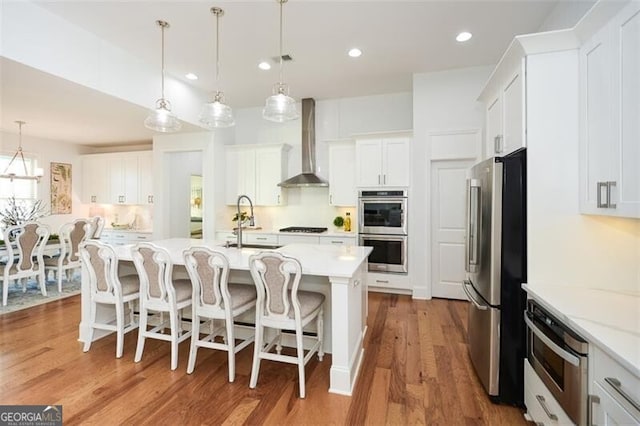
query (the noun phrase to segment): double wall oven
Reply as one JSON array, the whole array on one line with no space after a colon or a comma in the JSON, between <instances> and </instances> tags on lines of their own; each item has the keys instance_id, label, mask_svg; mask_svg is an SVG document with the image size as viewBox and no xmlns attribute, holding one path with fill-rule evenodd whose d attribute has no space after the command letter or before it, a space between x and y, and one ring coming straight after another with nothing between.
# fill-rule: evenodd
<instances>
[{"instance_id":1,"label":"double wall oven","mask_svg":"<svg viewBox=\"0 0 640 426\"><path fill-rule=\"evenodd\" d=\"M408 273L407 253L408 249L407 240L407 190L360 190L359 195L359 244L363 246L371 246L373 250L369 257L369 271L380 272Z\"/></svg>"}]
</instances>

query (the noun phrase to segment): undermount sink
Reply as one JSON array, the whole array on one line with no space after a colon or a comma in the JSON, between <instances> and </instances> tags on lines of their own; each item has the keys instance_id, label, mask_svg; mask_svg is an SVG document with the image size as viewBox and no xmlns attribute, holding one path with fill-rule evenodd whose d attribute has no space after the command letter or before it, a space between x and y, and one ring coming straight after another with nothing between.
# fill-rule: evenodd
<instances>
[{"instance_id":1,"label":"undermount sink","mask_svg":"<svg viewBox=\"0 0 640 426\"><path fill-rule=\"evenodd\" d=\"M260 249L269 250L277 249L281 247L282 246L276 245L267 245L247 244L242 244L242 248ZM233 248L237 248L237 243L231 243L224 246L226 247Z\"/></svg>"}]
</instances>

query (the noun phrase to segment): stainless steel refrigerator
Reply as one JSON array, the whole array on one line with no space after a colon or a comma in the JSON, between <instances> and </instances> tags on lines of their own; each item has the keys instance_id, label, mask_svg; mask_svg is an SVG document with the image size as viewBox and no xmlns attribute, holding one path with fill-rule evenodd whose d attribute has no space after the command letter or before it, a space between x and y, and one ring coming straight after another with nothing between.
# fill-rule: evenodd
<instances>
[{"instance_id":1,"label":"stainless steel refrigerator","mask_svg":"<svg viewBox=\"0 0 640 426\"><path fill-rule=\"evenodd\" d=\"M523 148L507 156L491 158L477 164L470 169L470 177L467 181L467 220L465 242L465 260L466 278L462 286L470 302L468 320L468 333L470 357L479 378L490 397L495 402L524 406L524 386L523 361L526 353L523 314L526 307L526 296L520 285L526 281L526 150Z\"/></svg>"}]
</instances>

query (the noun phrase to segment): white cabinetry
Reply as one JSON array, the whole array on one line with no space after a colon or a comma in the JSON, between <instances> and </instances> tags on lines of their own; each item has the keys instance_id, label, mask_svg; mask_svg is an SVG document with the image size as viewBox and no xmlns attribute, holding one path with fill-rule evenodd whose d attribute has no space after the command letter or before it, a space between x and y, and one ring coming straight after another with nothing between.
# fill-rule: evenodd
<instances>
[{"instance_id":1,"label":"white cabinetry","mask_svg":"<svg viewBox=\"0 0 640 426\"><path fill-rule=\"evenodd\" d=\"M357 199L356 186L355 179L356 173L354 165L356 160L356 154L355 143L352 141L329 141L329 204L336 206L355 206Z\"/></svg>"},{"instance_id":2,"label":"white cabinetry","mask_svg":"<svg viewBox=\"0 0 640 426\"><path fill-rule=\"evenodd\" d=\"M119 204L149 204L153 202L153 191L152 152L132 152L85 155L82 160L82 174L83 178L82 199L83 203Z\"/></svg>"},{"instance_id":3,"label":"white cabinetry","mask_svg":"<svg viewBox=\"0 0 640 426\"><path fill-rule=\"evenodd\" d=\"M581 46L580 53L580 207L582 213L640 218L640 78L640 2L630 2L622 11Z\"/></svg>"},{"instance_id":4,"label":"white cabinetry","mask_svg":"<svg viewBox=\"0 0 640 426\"><path fill-rule=\"evenodd\" d=\"M276 185L286 178L287 168L287 153L290 147L284 144L276 145L255 145L233 146L227 147L225 152L226 158L226 189L225 194L226 204L235 205L239 195L248 195L255 205L273 206L286 204L282 188ZM247 201L243 199L241 205L248 205Z\"/></svg>"},{"instance_id":5,"label":"white cabinetry","mask_svg":"<svg viewBox=\"0 0 640 426\"><path fill-rule=\"evenodd\" d=\"M115 230L111 229L105 229L102 233L100 239L103 242L113 245L122 245L135 243L143 241L150 241L152 238L152 234L146 232L124 231Z\"/></svg>"},{"instance_id":6,"label":"white cabinetry","mask_svg":"<svg viewBox=\"0 0 640 426\"><path fill-rule=\"evenodd\" d=\"M494 77L495 81L490 81L488 85L493 90L483 92L481 99L485 101L486 109L486 145L486 157L499 156L505 155L526 145L525 132L526 127L525 114L525 88L524 81L526 59L521 58L512 67L510 71ZM486 97L485 92L492 94Z\"/></svg>"},{"instance_id":7,"label":"white cabinetry","mask_svg":"<svg viewBox=\"0 0 640 426\"><path fill-rule=\"evenodd\" d=\"M107 170L109 186L109 193L108 202L111 204L138 204L138 161L137 156L125 155L121 156L110 157L107 161Z\"/></svg>"},{"instance_id":8,"label":"white cabinetry","mask_svg":"<svg viewBox=\"0 0 640 426\"><path fill-rule=\"evenodd\" d=\"M572 425L574 424L558 403L531 366L528 360L524 359L524 380L525 384L524 395L527 412L532 421L537 424L552 425Z\"/></svg>"},{"instance_id":9,"label":"white cabinetry","mask_svg":"<svg viewBox=\"0 0 640 426\"><path fill-rule=\"evenodd\" d=\"M322 244L335 245L352 246L356 245L356 236L319 236L319 243Z\"/></svg>"},{"instance_id":10,"label":"white cabinetry","mask_svg":"<svg viewBox=\"0 0 640 426\"><path fill-rule=\"evenodd\" d=\"M142 153L138 155L138 194L139 204L153 204L153 193L154 195L153 186L153 156L151 152L147 153Z\"/></svg>"},{"instance_id":11,"label":"white cabinetry","mask_svg":"<svg viewBox=\"0 0 640 426\"><path fill-rule=\"evenodd\" d=\"M102 156L90 155L92 156L84 156L82 160L82 203L98 203L102 204L109 203L107 175L107 166L106 159Z\"/></svg>"},{"instance_id":12,"label":"white cabinetry","mask_svg":"<svg viewBox=\"0 0 640 426\"><path fill-rule=\"evenodd\" d=\"M409 170L410 138L406 137L387 137L383 138L369 138L356 140L356 185L359 187L380 187L385 186L404 187L409 186Z\"/></svg>"},{"instance_id":13,"label":"white cabinetry","mask_svg":"<svg viewBox=\"0 0 640 426\"><path fill-rule=\"evenodd\" d=\"M591 393L592 424L600 425L640 425L640 379L601 350L595 346L593 351L592 372L591 376L593 379Z\"/></svg>"}]
</instances>

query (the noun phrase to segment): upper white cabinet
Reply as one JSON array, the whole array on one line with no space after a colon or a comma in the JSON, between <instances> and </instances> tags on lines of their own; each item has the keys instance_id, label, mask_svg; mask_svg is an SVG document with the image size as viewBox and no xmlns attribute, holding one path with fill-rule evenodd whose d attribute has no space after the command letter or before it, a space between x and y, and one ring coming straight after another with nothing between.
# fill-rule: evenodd
<instances>
[{"instance_id":1,"label":"upper white cabinet","mask_svg":"<svg viewBox=\"0 0 640 426\"><path fill-rule=\"evenodd\" d=\"M485 124L486 130L486 157L505 155L525 146L525 88L524 81L526 60L522 58L501 80L494 83L494 89L492 95L485 97L486 113L486 120Z\"/></svg>"},{"instance_id":2,"label":"upper white cabinet","mask_svg":"<svg viewBox=\"0 0 640 426\"><path fill-rule=\"evenodd\" d=\"M138 156L138 192L139 204L153 204L153 154L149 152L147 153L140 153Z\"/></svg>"},{"instance_id":3,"label":"upper white cabinet","mask_svg":"<svg viewBox=\"0 0 640 426\"><path fill-rule=\"evenodd\" d=\"M366 138L356 140L356 187L376 187L389 186L404 187L409 186L409 171L410 137L386 137L382 138Z\"/></svg>"},{"instance_id":4,"label":"upper white cabinet","mask_svg":"<svg viewBox=\"0 0 640 426\"><path fill-rule=\"evenodd\" d=\"M626 7L581 46L580 51L580 208L582 213L640 218L640 77L640 2L630 2Z\"/></svg>"},{"instance_id":5,"label":"upper white cabinet","mask_svg":"<svg viewBox=\"0 0 640 426\"><path fill-rule=\"evenodd\" d=\"M240 145L226 147L226 187L225 194L226 204L236 205L238 196L243 195L249 196L255 205L271 206L284 205L286 202L282 188L277 184L286 179L288 159L287 151L291 148L285 144L276 145ZM243 199L240 204L248 205L247 200Z\"/></svg>"},{"instance_id":6,"label":"upper white cabinet","mask_svg":"<svg viewBox=\"0 0 640 426\"><path fill-rule=\"evenodd\" d=\"M83 203L109 203L108 185L107 178L107 164L105 158L102 156L91 155L83 157L82 162L82 199Z\"/></svg>"},{"instance_id":7,"label":"upper white cabinet","mask_svg":"<svg viewBox=\"0 0 640 426\"><path fill-rule=\"evenodd\" d=\"M122 153L94 154L84 156L82 161L83 167L82 173L83 177L82 200L85 203L120 204L148 204L153 202L153 189L152 156L151 152L126 152Z\"/></svg>"},{"instance_id":8,"label":"upper white cabinet","mask_svg":"<svg viewBox=\"0 0 640 426\"><path fill-rule=\"evenodd\" d=\"M138 156L126 155L107 158L107 168L109 187L109 192L108 203L113 204L138 204Z\"/></svg>"},{"instance_id":9,"label":"upper white cabinet","mask_svg":"<svg viewBox=\"0 0 640 426\"><path fill-rule=\"evenodd\" d=\"M328 143L329 155L329 204L335 206L355 206L357 198L355 178L356 174L355 168L356 152L355 143L352 141L332 141Z\"/></svg>"}]
</instances>

